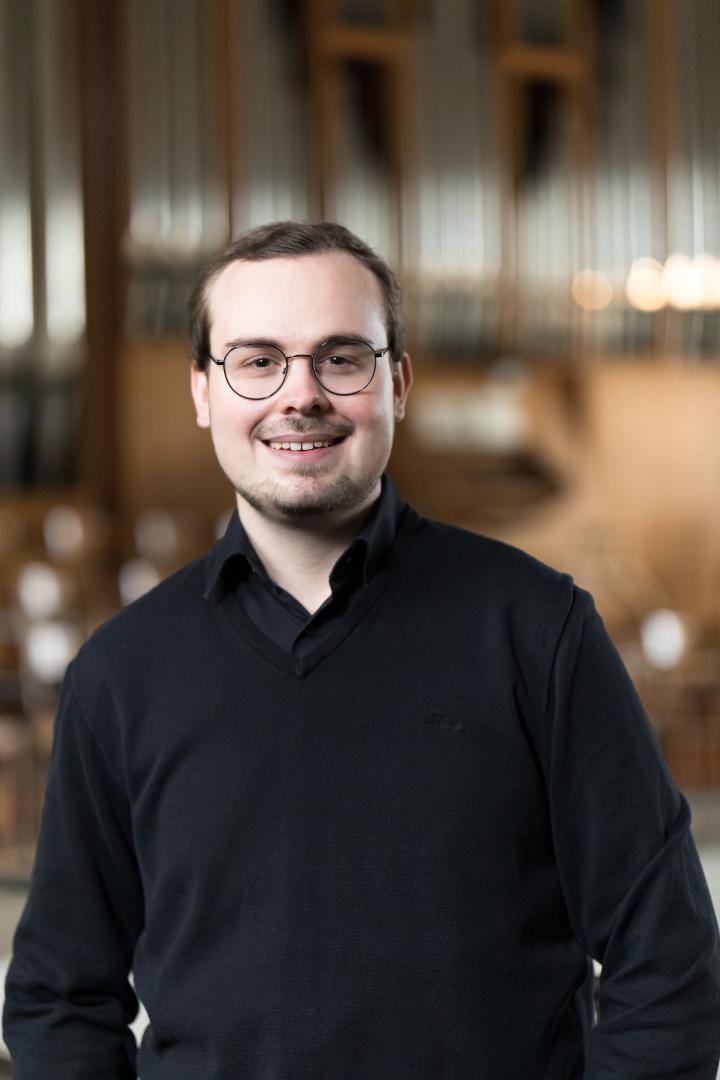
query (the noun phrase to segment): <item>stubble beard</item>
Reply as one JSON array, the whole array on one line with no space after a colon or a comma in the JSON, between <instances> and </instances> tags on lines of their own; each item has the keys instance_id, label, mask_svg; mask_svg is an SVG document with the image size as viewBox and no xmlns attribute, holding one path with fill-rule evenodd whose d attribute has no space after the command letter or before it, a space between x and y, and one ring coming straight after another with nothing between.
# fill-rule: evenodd
<instances>
[{"instance_id":1,"label":"stubble beard","mask_svg":"<svg viewBox=\"0 0 720 1080\"><path fill-rule=\"evenodd\" d=\"M381 472L377 476L369 475L361 480L355 480L346 474L341 474L328 485L317 490L300 492L295 496L281 488L267 483L261 492L234 482L235 492L259 513L278 519L302 519L355 509L367 501L380 480ZM300 465L294 475L305 477L318 475L314 467Z\"/></svg>"}]
</instances>

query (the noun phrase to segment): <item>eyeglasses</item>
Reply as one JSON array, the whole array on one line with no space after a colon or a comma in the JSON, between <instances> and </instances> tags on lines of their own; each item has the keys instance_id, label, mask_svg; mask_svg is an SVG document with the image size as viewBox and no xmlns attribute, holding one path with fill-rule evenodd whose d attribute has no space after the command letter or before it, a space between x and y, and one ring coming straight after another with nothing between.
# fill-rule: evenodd
<instances>
[{"instance_id":1,"label":"eyeglasses","mask_svg":"<svg viewBox=\"0 0 720 1080\"><path fill-rule=\"evenodd\" d=\"M239 344L232 347L222 359L210 358L217 366L222 366L228 386L237 395L250 400L261 400L274 395L280 390L287 376L291 359L306 358L310 360L314 377L324 390L334 395L347 396L359 393L367 387L374 377L378 359L389 351L390 346L375 351L370 343L357 339L340 339L336 338L320 343L312 354L294 354L288 357L277 347L257 343Z\"/></svg>"}]
</instances>

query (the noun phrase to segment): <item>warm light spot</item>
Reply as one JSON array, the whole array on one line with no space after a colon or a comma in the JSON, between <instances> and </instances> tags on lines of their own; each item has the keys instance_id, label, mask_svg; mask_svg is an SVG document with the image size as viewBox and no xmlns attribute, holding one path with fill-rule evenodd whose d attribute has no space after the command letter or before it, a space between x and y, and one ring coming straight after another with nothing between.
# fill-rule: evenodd
<instances>
[{"instance_id":1,"label":"warm light spot","mask_svg":"<svg viewBox=\"0 0 720 1080\"><path fill-rule=\"evenodd\" d=\"M672 253L666 260L662 277L662 289L666 302L679 310L692 310L701 307L703 303L703 289L701 276L693 259L686 255L678 253Z\"/></svg>"},{"instance_id":2,"label":"warm light spot","mask_svg":"<svg viewBox=\"0 0 720 1080\"><path fill-rule=\"evenodd\" d=\"M589 311L599 311L607 307L613 299L613 287L608 277L603 273L590 269L583 269L574 275L572 283L572 294L575 301L582 309Z\"/></svg>"},{"instance_id":3,"label":"warm light spot","mask_svg":"<svg viewBox=\"0 0 720 1080\"><path fill-rule=\"evenodd\" d=\"M76 559L81 555L85 541L85 535L82 518L76 509L70 506L59 505L52 508L48 511L43 522L43 532L46 548L51 557L60 561Z\"/></svg>"},{"instance_id":4,"label":"warm light spot","mask_svg":"<svg viewBox=\"0 0 720 1080\"><path fill-rule=\"evenodd\" d=\"M684 620L675 612L668 609L659 609L646 616L641 625L641 639L643 651L649 664L659 670L668 670L676 666L686 653L688 646L688 632Z\"/></svg>"},{"instance_id":5,"label":"warm light spot","mask_svg":"<svg viewBox=\"0 0 720 1080\"><path fill-rule=\"evenodd\" d=\"M39 562L28 562L20 571L17 581L17 596L20 609L28 619L38 619L52 617L66 608L72 601L72 587L69 579L56 569L48 564Z\"/></svg>"},{"instance_id":6,"label":"warm light spot","mask_svg":"<svg viewBox=\"0 0 720 1080\"><path fill-rule=\"evenodd\" d=\"M73 623L65 621L43 621L29 627L25 639L25 648L27 663L30 673L38 682L49 685L59 684L62 679L69 664L76 654L82 643L82 635L78 627Z\"/></svg>"},{"instance_id":7,"label":"warm light spot","mask_svg":"<svg viewBox=\"0 0 720 1080\"><path fill-rule=\"evenodd\" d=\"M662 284L663 278L663 265L653 258L638 258L631 267L626 284L626 296L630 305L640 311L649 312L657 311L664 307L666 301L663 292Z\"/></svg>"}]
</instances>

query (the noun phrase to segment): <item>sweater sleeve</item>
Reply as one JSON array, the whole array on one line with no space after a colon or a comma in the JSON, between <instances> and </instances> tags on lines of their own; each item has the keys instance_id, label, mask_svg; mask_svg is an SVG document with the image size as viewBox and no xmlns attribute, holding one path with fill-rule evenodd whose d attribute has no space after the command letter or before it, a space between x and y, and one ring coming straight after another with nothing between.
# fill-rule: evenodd
<instances>
[{"instance_id":1,"label":"sweater sleeve","mask_svg":"<svg viewBox=\"0 0 720 1080\"><path fill-rule=\"evenodd\" d=\"M590 1035L585 1080L715 1080L720 1052L720 955L716 917L690 829L690 808L673 783L631 681L587 593L577 588L554 660L547 705L549 791L553 831L561 881L576 938L589 955L603 963L597 1023Z\"/></svg>"},{"instance_id":2,"label":"sweater sleeve","mask_svg":"<svg viewBox=\"0 0 720 1080\"><path fill-rule=\"evenodd\" d=\"M142 926L142 893L132 842L128 802L118 770L110 761L89 726L76 693L70 669L63 685L57 718L37 852L27 903L16 931L6 985L4 1036L11 1053L15 1080L113 1080L135 1079L136 1042L128 1025L137 1013L138 1001L128 980L134 945Z\"/></svg>"}]
</instances>

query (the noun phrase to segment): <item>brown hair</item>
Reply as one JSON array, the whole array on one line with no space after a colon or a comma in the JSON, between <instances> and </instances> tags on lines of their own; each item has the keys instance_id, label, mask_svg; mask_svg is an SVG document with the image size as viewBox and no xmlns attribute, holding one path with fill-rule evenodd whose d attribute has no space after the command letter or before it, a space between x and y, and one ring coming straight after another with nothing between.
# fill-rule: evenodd
<instances>
[{"instance_id":1,"label":"brown hair","mask_svg":"<svg viewBox=\"0 0 720 1080\"><path fill-rule=\"evenodd\" d=\"M387 264L366 244L342 225L327 221L305 223L283 221L261 226L249 231L220 251L201 270L188 302L191 354L194 364L201 370L207 370L210 354L210 319L207 297L209 287L224 268L235 261L259 261L274 258L338 251L350 254L370 270L375 276L380 286L383 298L388 342L391 360L400 360L404 346L404 324L401 289L398 280Z\"/></svg>"}]
</instances>

